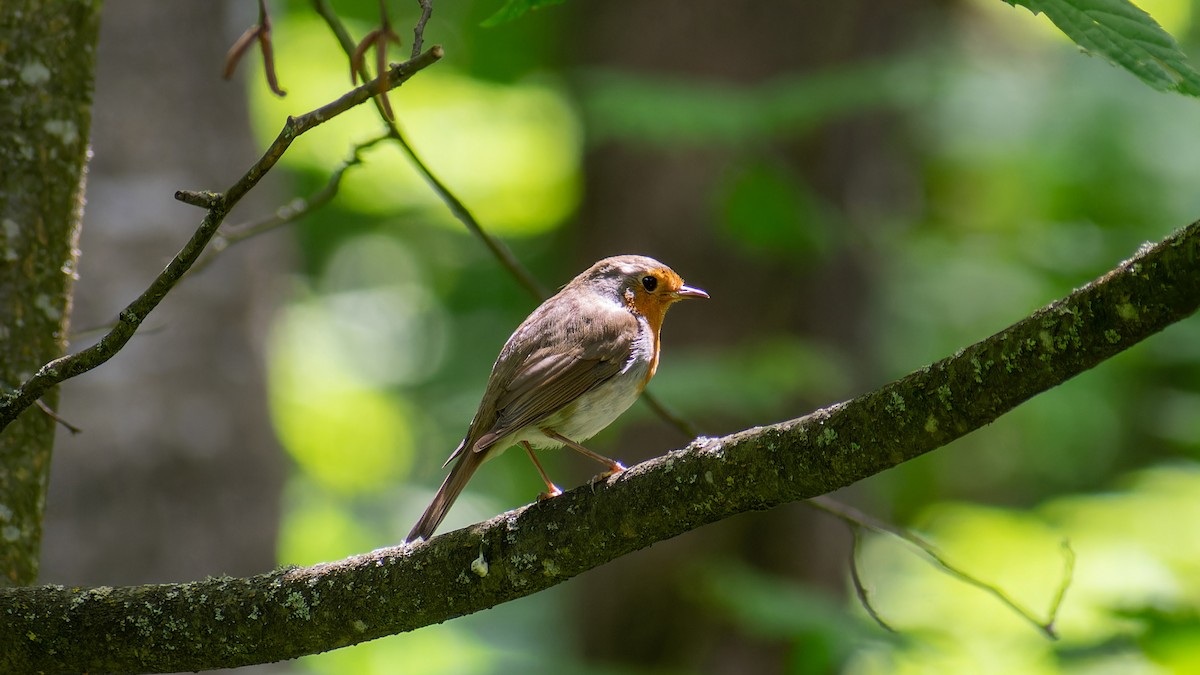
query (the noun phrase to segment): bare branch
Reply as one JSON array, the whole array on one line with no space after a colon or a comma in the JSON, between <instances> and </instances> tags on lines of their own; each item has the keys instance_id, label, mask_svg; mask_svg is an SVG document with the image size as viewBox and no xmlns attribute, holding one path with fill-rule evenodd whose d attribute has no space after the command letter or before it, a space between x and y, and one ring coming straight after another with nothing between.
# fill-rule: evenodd
<instances>
[{"instance_id":1,"label":"bare branch","mask_svg":"<svg viewBox=\"0 0 1200 675\"><path fill-rule=\"evenodd\" d=\"M360 72L364 81L368 78L365 62L366 52L374 48L376 59L376 74L382 74L387 66L387 50L389 43L400 44L400 38L392 28L384 0L379 0L380 22L379 27L368 32L354 49L350 57L352 83L356 83ZM386 120L394 120L395 118L387 93L386 83L381 81L381 87L379 91L377 101Z\"/></svg>"},{"instance_id":2,"label":"bare branch","mask_svg":"<svg viewBox=\"0 0 1200 675\"><path fill-rule=\"evenodd\" d=\"M286 97L286 92L280 87L276 73L273 50L270 20L265 8L265 0L261 0L262 12L262 19L261 26L258 36L258 40L263 60L263 66L268 86L273 93L280 97Z\"/></svg>"},{"instance_id":3,"label":"bare branch","mask_svg":"<svg viewBox=\"0 0 1200 675\"><path fill-rule=\"evenodd\" d=\"M390 136L385 134L357 144L353 147L351 156L334 170L324 186L307 198L297 198L278 208L272 215L252 221L229 226L223 226L214 236L205 255L194 264L191 270L193 275L210 265L221 252L238 243L296 221L331 201L338 194L342 180L347 170L362 163L361 152L383 141L390 140Z\"/></svg>"},{"instance_id":4,"label":"bare branch","mask_svg":"<svg viewBox=\"0 0 1200 675\"><path fill-rule=\"evenodd\" d=\"M227 53L222 74L223 78L227 80L232 78L238 64L251 45L257 40L260 29L260 25L256 24L246 29L233 45Z\"/></svg>"},{"instance_id":5,"label":"bare branch","mask_svg":"<svg viewBox=\"0 0 1200 675\"><path fill-rule=\"evenodd\" d=\"M1060 586L1050 605L1046 627L1048 633L1054 635L1058 613L1064 601L1066 592L1072 583L1076 558L1068 539L1064 538L1061 543L1063 553L1064 569Z\"/></svg>"},{"instance_id":6,"label":"bare branch","mask_svg":"<svg viewBox=\"0 0 1200 675\"><path fill-rule=\"evenodd\" d=\"M100 366L121 350L145 319L197 260L229 212L281 158L294 139L321 124L370 99L379 89L379 81L371 81L349 92L333 102L298 117L289 117L280 133L264 154L245 174L224 193L179 191L175 197L181 201L206 208L207 214L189 240L144 292L119 313L117 322L97 343L76 353L49 362L17 388L0 396L0 432L52 386ZM398 86L418 72L441 59L444 51L436 45L416 59L393 67L379 78L387 81L389 89Z\"/></svg>"},{"instance_id":7,"label":"bare branch","mask_svg":"<svg viewBox=\"0 0 1200 675\"><path fill-rule=\"evenodd\" d=\"M539 301L547 297L547 291L515 257L507 247L483 228L471 212L443 182L434 174L417 154L392 117L381 109L381 116L391 135L401 147L414 166L441 200L446 204L452 214L474 235L481 240L493 255L526 290ZM361 68L361 63L354 63L357 48L341 20L329 5L328 0L313 0L315 10L324 19L345 53L352 60L352 68L359 68L359 73L365 77L366 73Z\"/></svg>"},{"instance_id":8,"label":"bare branch","mask_svg":"<svg viewBox=\"0 0 1200 675\"><path fill-rule=\"evenodd\" d=\"M82 429L70 423L62 417L41 399L38 399L35 404L41 411L61 426L68 430L73 435L81 434Z\"/></svg>"},{"instance_id":9,"label":"bare branch","mask_svg":"<svg viewBox=\"0 0 1200 675\"><path fill-rule=\"evenodd\" d=\"M810 505L843 520L855 534L855 549L859 544L861 529L867 529L880 534L890 534L910 544L922 553L940 569L951 576L990 594L1048 637L1058 639L1053 626L1057 613L1073 576L1074 555L1067 541L1063 540L1065 568L1062 580L1054 598L1047 620L1042 622L1029 610L1016 601L998 586L982 580L962 568L951 563L935 545L908 529L881 521L847 505L825 497L820 497L808 500ZM892 628L881 619L869 602L859 579L855 561L852 553L852 573L860 601L868 613L875 621L888 630L894 632Z\"/></svg>"},{"instance_id":10,"label":"bare branch","mask_svg":"<svg viewBox=\"0 0 1200 675\"><path fill-rule=\"evenodd\" d=\"M549 296L547 288L536 279L501 241L485 230L464 203L433 173L411 145L396 123L390 110L381 110L381 115L392 136L401 147L411 162L437 196L442 200L453 216L465 226L467 230L481 241L493 256L509 273L538 303ZM359 46L355 45L343 23L329 5L327 0L313 0L316 11L326 22L352 63L352 69L358 68L365 75L360 63L356 63ZM691 438L697 435L696 427L669 409L653 392L646 390L641 397L659 417L682 433L684 437ZM420 0L423 11L414 32L423 33L424 26L432 10L431 0Z\"/></svg>"},{"instance_id":11,"label":"bare branch","mask_svg":"<svg viewBox=\"0 0 1200 675\"><path fill-rule=\"evenodd\" d=\"M693 438L698 436L702 433L695 425L669 407L650 391L644 390L641 398L651 410L669 425L681 432L685 438Z\"/></svg>"},{"instance_id":12,"label":"bare branch","mask_svg":"<svg viewBox=\"0 0 1200 675\"><path fill-rule=\"evenodd\" d=\"M929 452L991 422L1033 396L1062 383L1195 312L1200 305L1200 225L1195 223L1119 265L1108 274L990 337L877 390L797 419L716 438L704 438L592 486L585 486L413 546L395 547L312 567L284 569L247 579L219 578L192 583L92 589L52 586L0 589L0 614L7 621L0 635L0 672L174 672L276 661L353 644L451 619L537 592L638 549L741 512L764 509L825 494Z\"/></svg>"},{"instance_id":13,"label":"bare branch","mask_svg":"<svg viewBox=\"0 0 1200 675\"><path fill-rule=\"evenodd\" d=\"M175 193L175 199L184 203L207 210L215 207L221 202L222 194L208 191L196 191L180 190Z\"/></svg>"},{"instance_id":14,"label":"bare branch","mask_svg":"<svg viewBox=\"0 0 1200 675\"><path fill-rule=\"evenodd\" d=\"M433 11L432 0L418 0L421 10L421 15L414 27L414 40L412 50L412 56L419 54L423 46L423 34L427 23Z\"/></svg>"},{"instance_id":15,"label":"bare branch","mask_svg":"<svg viewBox=\"0 0 1200 675\"><path fill-rule=\"evenodd\" d=\"M862 539L862 527L851 524L850 528L853 534L853 544L850 550L848 564L853 585L860 604L875 623L888 632L893 633L898 632L881 617L871 602L869 594L862 581L859 570L857 554L861 547Z\"/></svg>"}]
</instances>

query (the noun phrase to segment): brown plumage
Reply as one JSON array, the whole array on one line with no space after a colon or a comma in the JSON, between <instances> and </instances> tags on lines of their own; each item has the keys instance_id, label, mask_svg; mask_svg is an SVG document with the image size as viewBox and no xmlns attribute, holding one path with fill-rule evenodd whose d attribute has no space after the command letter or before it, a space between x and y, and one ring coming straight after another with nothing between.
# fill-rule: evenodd
<instances>
[{"instance_id":1,"label":"brown plumage","mask_svg":"<svg viewBox=\"0 0 1200 675\"><path fill-rule=\"evenodd\" d=\"M455 463L433 500L407 537L407 541L430 538L479 465L515 444L523 445L547 485L549 497L561 492L544 473L533 449L569 446L607 465L611 474L625 469L618 462L593 453L578 444L604 429L634 402L657 369L662 321L669 306L682 298L708 298L704 291L686 286L674 271L650 257L628 255L602 259L566 285L559 293L544 302L514 331L497 358L477 412L463 441L445 463Z\"/></svg>"}]
</instances>

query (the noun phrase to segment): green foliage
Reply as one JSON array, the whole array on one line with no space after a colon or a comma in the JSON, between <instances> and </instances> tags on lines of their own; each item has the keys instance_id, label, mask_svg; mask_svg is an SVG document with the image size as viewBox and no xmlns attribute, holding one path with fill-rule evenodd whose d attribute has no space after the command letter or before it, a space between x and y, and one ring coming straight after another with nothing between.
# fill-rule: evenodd
<instances>
[{"instance_id":1,"label":"green foliage","mask_svg":"<svg viewBox=\"0 0 1200 675\"><path fill-rule=\"evenodd\" d=\"M1009 4L1023 6L1035 14L1044 13L1065 34L1086 51L1100 55L1130 72L1147 84L1160 91L1174 91L1193 96L1200 96L1200 72L1191 66L1175 39L1148 14L1128 0L1003 0ZM566 0L506 0L505 4L482 24L491 27L512 21L532 10L551 5L562 4ZM679 98L679 92L668 89L661 92L638 92L645 98L647 93L677 110L680 103L688 104L687 97ZM669 115L665 117L641 117L642 121L668 122L676 118ZM713 103L710 92L689 103ZM835 98L807 96L804 100L830 103ZM859 92L879 91L878 87L848 87ZM730 132L730 128L718 123L710 126ZM669 124L654 124L661 131L671 128ZM721 106L705 106L710 111L720 110ZM711 123L717 120L712 116L706 116Z\"/></svg>"},{"instance_id":2,"label":"green foliage","mask_svg":"<svg viewBox=\"0 0 1200 675\"><path fill-rule=\"evenodd\" d=\"M494 27L514 20L522 16L529 11L552 5L562 4L566 0L506 0L505 4L491 16L482 23L484 27Z\"/></svg>"},{"instance_id":3,"label":"green foliage","mask_svg":"<svg viewBox=\"0 0 1200 675\"><path fill-rule=\"evenodd\" d=\"M497 83L456 72L449 63L411 80L392 101L411 141L439 177L448 182L495 234L527 236L544 233L561 225L579 203L580 132L578 118L559 87L549 80ZM306 12L278 17L275 29L290 36L276 45L276 59L291 71L305 74L302 78L284 79L290 95L276 98L258 79L250 80L252 122L260 140L273 138L285 116L314 108L336 98L349 85L346 64L323 23ZM458 231L460 226L396 147L385 145L364 152L365 163L348 174L340 190L342 207L366 215L383 215L406 211ZM352 147L377 132L376 113L370 106L361 106L327 125L320 133L303 136L283 158L282 166L322 176L348 155Z\"/></svg>"},{"instance_id":4,"label":"green foliage","mask_svg":"<svg viewBox=\"0 0 1200 675\"><path fill-rule=\"evenodd\" d=\"M832 233L838 230L835 211L821 203L820 198L810 190L801 177L780 164L758 162L742 168L729 178L720 199L722 230L735 244L752 254L791 259L818 258L830 250Z\"/></svg>"},{"instance_id":5,"label":"green foliage","mask_svg":"<svg viewBox=\"0 0 1200 675\"><path fill-rule=\"evenodd\" d=\"M1196 652L1182 646L1196 635L1196 607L1200 605L1200 536L1184 525L1200 517L1200 470L1195 464L1154 469L1135 474L1123 488L1102 494L1061 496L1031 511L991 508L962 503L933 506L918 519L919 525L955 563L1000 586L1037 614L1050 602L1062 573L1057 541L1065 535L1077 554L1076 575L1059 618L1060 642L1047 641L1016 615L998 608L994 599L935 570L885 537L870 537L860 555L865 582L871 589L876 609L896 628L925 638L904 643L878 643L856 655L850 669L863 673L978 672L986 668L998 672L1048 673L1079 672L1075 668L1123 663L1123 671L1160 668L1165 672L1192 672Z\"/></svg>"},{"instance_id":6,"label":"green foliage","mask_svg":"<svg viewBox=\"0 0 1200 675\"><path fill-rule=\"evenodd\" d=\"M1189 63L1173 37L1168 33L1148 14L1128 0L1004 0L1010 4L1024 6L1035 14L1044 13L1069 37L1085 50L1102 56L1132 73L1145 83L1161 91L1175 91L1193 96L1200 96L1200 74Z\"/></svg>"},{"instance_id":7,"label":"green foliage","mask_svg":"<svg viewBox=\"0 0 1200 675\"><path fill-rule=\"evenodd\" d=\"M592 71L583 76L582 98L590 141L594 143L617 139L636 140L642 143L675 147L682 145L745 144L773 138L803 136L819 125L865 111L886 108L917 100L927 91L925 78L920 77L923 66L919 60L901 59L895 62L866 64L801 75L783 76L759 85L737 85L616 71Z\"/></svg>"},{"instance_id":8,"label":"green foliage","mask_svg":"<svg viewBox=\"0 0 1200 675\"><path fill-rule=\"evenodd\" d=\"M706 417L717 411L741 419L758 420L784 414L794 407L795 400L827 400L845 390L850 380L849 367L838 351L785 334L744 341L738 349L723 353L681 353L677 350L668 355L662 369L652 385L654 391L691 416Z\"/></svg>"},{"instance_id":9,"label":"green foliage","mask_svg":"<svg viewBox=\"0 0 1200 675\"><path fill-rule=\"evenodd\" d=\"M789 648L789 671L797 673L814 673L833 672L842 667L855 651L871 644L890 642L897 645L905 643L903 636L882 633L870 620L847 611L844 605L823 593L785 578L766 574L739 562L723 561L704 564L691 573L689 583L693 600L704 609L732 623L739 632L769 642L786 644Z\"/></svg>"},{"instance_id":10,"label":"green foliage","mask_svg":"<svg viewBox=\"0 0 1200 675\"><path fill-rule=\"evenodd\" d=\"M723 429L778 420L874 386L984 337L1107 268L1143 241L1200 214L1200 113L1189 98L1151 97L1141 84L1046 40L1004 45L1006 58L936 36L880 61L777 74L753 83L639 70L569 70L554 61L567 35L555 11L496 30L478 29L485 2L439 5L427 39L447 43L447 61L396 93L397 115L418 149L491 231L501 234L541 280L554 285L578 271L565 254L582 191L584 154L620 146L624 158L676 153L695 158L706 181L694 195L694 241L724 256L711 273L722 284L757 266L771 270L781 311L811 312L810 297L794 297L787 284L850 259L862 267L869 305L811 321L855 324L862 336L851 345L823 341L773 317L750 316L716 348L667 349L651 390L690 419ZM785 648L791 672L973 672L993 658L1014 672L1055 673L1081 665L1112 668L1122 659L1185 666L1197 608L1194 538L1178 524L1193 521L1194 467L1165 464L1165 458L1200 457L1200 323L1176 325L1154 342L1022 407L953 449L915 461L857 488L875 513L905 522L914 517L956 564L1007 590L1036 613L1049 601L1061 574L1059 535L1069 533L1078 553L1078 578L1061 613L1062 644L1050 643L984 593L947 577L910 551L870 538L863 553L865 580L884 617L906 631L899 640L883 633L853 608L853 593L835 601L797 582L722 563L682 573L696 603L731 622L746 640ZM496 351L534 303L455 222L386 143L351 171L339 198L299 227L303 274L270 333L271 404L280 439L295 464L279 546L282 562L302 564L396 542L426 502L476 405ZM392 672L400 665L452 672L580 671L568 602L589 601L543 594L478 616L306 661L317 672ZM1030 2L1024 5L1092 41L1086 49L1144 72L1154 86L1191 93L1196 79L1169 37L1126 2ZM330 99L347 86L344 63L302 3L293 14L276 17L281 75L291 95L280 102L255 92L255 126L273 136L284 115ZM449 528L528 502L540 485L519 451L488 463L450 517ZM369 114L339 120L297 144L285 163L301 185L314 186L379 124ZM828 130L886 145L895 167L856 166L843 194L828 190L821 174L846 158ZM637 406L596 442L606 450L622 427L649 421L645 406ZM487 23L496 25L549 2L511 0ZM547 467L569 485L588 477L561 471L570 460L550 453ZM375 2L356 3L363 21L374 20ZM878 194L882 185L905 192L900 199ZM713 303L737 302L715 286Z\"/></svg>"}]
</instances>

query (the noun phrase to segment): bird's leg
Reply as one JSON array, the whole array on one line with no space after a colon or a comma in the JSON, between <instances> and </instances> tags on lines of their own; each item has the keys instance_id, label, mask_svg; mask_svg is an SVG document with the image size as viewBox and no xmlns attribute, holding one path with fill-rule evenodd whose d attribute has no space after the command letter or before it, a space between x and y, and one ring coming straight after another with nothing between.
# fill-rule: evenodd
<instances>
[{"instance_id":1,"label":"bird's leg","mask_svg":"<svg viewBox=\"0 0 1200 675\"><path fill-rule=\"evenodd\" d=\"M547 487L547 492L540 493L538 497L539 501L557 496L562 494L562 490L551 481L541 464L530 444L525 441L521 441L522 446L524 447L529 457L535 466L538 472Z\"/></svg>"},{"instance_id":2,"label":"bird's leg","mask_svg":"<svg viewBox=\"0 0 1200 675\"><path fill-rule=\"evenodd\" d=\"M551 439L556 440L562 443L584 455L598 462L607 466L609 470L595 477L592 482L598 481L620 473L626 470L625 466L617 461L594 452L574 441L551 429L541 429L542 433Z\"/></svg>"}]
</instances>

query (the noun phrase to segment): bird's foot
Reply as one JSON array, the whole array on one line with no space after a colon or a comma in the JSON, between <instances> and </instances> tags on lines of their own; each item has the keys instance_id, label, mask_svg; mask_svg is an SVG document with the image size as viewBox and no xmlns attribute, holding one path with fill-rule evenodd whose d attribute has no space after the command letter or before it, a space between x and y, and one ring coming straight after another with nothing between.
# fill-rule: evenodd
<instances>
[{"instance_id":1,"label":"bird's foot","mask_svg":"<svg viewBox=\"0 0 1200 675\"><path fill-rule=\"evenodd\" d=\"M626 471L626 467L621 462L613 461L608 470L594 476L589 482L594 490L595 484L602 482L613 476L617 475Z\"/></svg>"},{"instance_id":2,"label":"bird's foot","mask_svg":"<svg viewBox=\"0 0 1200 675\"><path fill-rule=\"evenodd\" d=\"M539 493L536 500L539 502L559 496L563 493L562 489L553 484L548 484L549 491Z\"/></svg>"}]
</instances>

